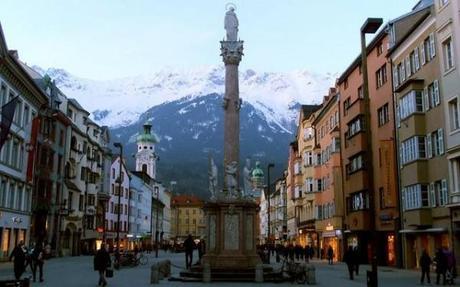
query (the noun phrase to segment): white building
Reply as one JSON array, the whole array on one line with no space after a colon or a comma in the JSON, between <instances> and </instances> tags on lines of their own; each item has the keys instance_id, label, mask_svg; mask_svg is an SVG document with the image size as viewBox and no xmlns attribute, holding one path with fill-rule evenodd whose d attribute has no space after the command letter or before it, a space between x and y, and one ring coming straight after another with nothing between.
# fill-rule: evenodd
<instances>
[{"instance_id":1,"label":"white building","mask_svg":"<svg viewBox=\"0 0 460 287\"><path fill-rule=\"evenodd\" d=\"M31 139L32 123L38 114L39 107L47 104L48 100L46 95L35 83L21 65L17 57L17 53L8 50L1 26L0 27L0 106L4 105L17 96L19 96L9 138L5 143L0 154L0 259L6 259L16 244L23 239L27 245L30 237L31 215L32 185L32 177L26 173L35 159L28 156L32 150Z\"/></svg>"},{"instance_id":2,"label":"white building","mask_svg":"<svg viewBox=\"0 0 460 287\"><path fill-rule=\"evenodd\" d=\"M128 238L129 208L130 180L130 176L124 163L124 161L121 162L121 177L120 174L120 158L119 156L112 162L110 182L111 188L111 196L108 204L108 208L106 214L106 220L107 226L106 239L110 249L117 247L117 230L120 242L120 250L128 248ZM121 179L121 188L120 189L120 177Z\"/></svg>"},{"instance_id":3,"label":"white building","mask_svg":"<svg viewBox=\"0 0 460 287\"><path fill-rule=\"evenodd\" d=\"M152 212L152 204L153 188L150 177L146 177L145 174L137 172L131 172L130 193L129 220L129 232L128 236L130 249L133 249L136 244L139 248L141 246L145 249L150 244Z\"/></svg>"}]
</instances>

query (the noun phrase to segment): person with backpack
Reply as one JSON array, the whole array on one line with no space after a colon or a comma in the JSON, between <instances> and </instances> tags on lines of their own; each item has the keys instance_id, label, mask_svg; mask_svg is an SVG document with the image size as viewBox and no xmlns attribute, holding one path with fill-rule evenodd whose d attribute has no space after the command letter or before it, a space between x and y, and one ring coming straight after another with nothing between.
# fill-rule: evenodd
<instances>
[{"instance_id":1,"label":"person with backpack","mask_svg":"<svg viewBox=\"0 0 460 287\"><path fill-rule=\"evenodd\" d=\"M39 242L35 245L35 246L31 256L32 260L32 266L33 280L35 283L36 279L36 275L37 267L39 270L39 281L42 282L44 281L43 276L44 256L44 248L43 243Z\"/></svg>"}]
</instances>

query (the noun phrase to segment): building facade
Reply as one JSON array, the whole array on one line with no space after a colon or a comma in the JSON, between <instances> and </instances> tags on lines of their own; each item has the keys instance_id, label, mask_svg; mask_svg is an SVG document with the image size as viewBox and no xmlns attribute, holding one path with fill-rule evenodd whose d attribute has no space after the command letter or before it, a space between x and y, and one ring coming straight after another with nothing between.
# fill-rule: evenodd
<instances>
[{"instance_id":1,"label":"building facade","mask_svg":"<svg viewBox=\"0 0 460 287\"><path fill-rule=\"evenodd\" d=\"M325 97L321 108L316 114L312 123L316 135L315 139L314 172L312 180L308 180L307 192L314 194L315 229L319 238L319 248L325 252L330 246L334 252L334 260L341 260L343 249L343 217L344 213L343 202L342 179L340 148L339 95L335 89L331 88L328 96Z\"/></svg>"},{"instance_id":2,"label":"building facade","mask_svg":"<svg viewBox=\"0 0 460 287\"><path fill-rule=\"evenodd\" d=\"M436 27L435 8L432 4L413 11L410 17L417 19L411 26L411 31L403 35L398 27L399 21L391 22L391 32L390 55L393 66L393 81L395 102L397 111L397 141L399 152L400 182L402 217L403 228L400 232L403 236L404 266L408 268L418 267L420 255L425 248L431 256L440 247L451 248L451 241L449 237L451 230L450 214L447 206L449 202L448 179L448 164L445 152L445 95L439 84L442 74L440 70L440 52L436 44Z\"/></svg>"},{"instance_id":3,"label":"building facade","mask_svg":"<svg viewBox=\"0 0 460 287\"><path fill-rule=\"evenodd\" d=\"M190 195L176 195L171 198L171 238L175 240L175 242L183 242L189 234L196 239L202 238L205 234L204 213L202 209L204 202L196 196Z\"/></svg>"},{"instance_id":4,"label":"building facade","mask_svg":"<svg viewBox=\"0 0 460 287\"><path fill-rule=\"evenodd\" d=\"M111 188L111 196L108 202L108 206L106 216L108 231L106 234L106 240L111 250L117 247L117 236L119 237L120 243L120 250L124 250L128 248L128 236L129 215L134 216L134 214L129 214L129 210L130 196L130 176L123 160L120 165L120 156L117 156L113 162L112 161L110 182Z\"/></svg>"}]
</instances>

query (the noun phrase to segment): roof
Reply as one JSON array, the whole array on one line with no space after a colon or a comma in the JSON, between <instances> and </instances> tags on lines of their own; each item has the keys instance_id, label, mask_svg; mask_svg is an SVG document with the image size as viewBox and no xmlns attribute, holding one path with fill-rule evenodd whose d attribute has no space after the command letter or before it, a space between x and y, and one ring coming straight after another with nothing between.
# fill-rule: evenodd
<instances>
[{"instance_id":1,"label":"roof","mask_svg":"<svg viewBox=\"0 0 460 287\"><path fill-rule=\"evenodd\" d=\"M79 110L84 112L88 114L89 115L90 113L81 106L77 100L73 98L69 98L68 101L75 107Z\"/></svg>"},{"instance_id":2,"label":"roof","mask_svg":"<svg viewBox=\"0 0 460 287\"><path fill-rule=\"evenodd\" d=\"M392 46L388 51L388 55L391 55L426 19L431 15L432 11L433 4L429 5L424 5L416 6L414 10L400 17L389 22L389 26L393 27L393 31L396 31L395 36L394 34L395 41Z\"/></svg>"},{"instance_id":3,"label":"roof","mask_svg":"<svg viewBox=\"0 0 460 287\"><path fill-rule=\"evenodd\" d=\"M179 206L183 207L188 206L202 206L204 203L201 199L197 197L198 196L183 194L185 195L177 195L172 197L171 200L171 206Z\"/></svg>"},{"instance_id":4,"label":"roof","mask_svg":"<svg viewBox=\"0 0 460 287\"><path fill-rule=\"evenodd\" d=\"M301 111L304 119L308 118L311 115L320 108L321 108L321 105L302 105L301 107Z\"/></svg>"}]
</instances>

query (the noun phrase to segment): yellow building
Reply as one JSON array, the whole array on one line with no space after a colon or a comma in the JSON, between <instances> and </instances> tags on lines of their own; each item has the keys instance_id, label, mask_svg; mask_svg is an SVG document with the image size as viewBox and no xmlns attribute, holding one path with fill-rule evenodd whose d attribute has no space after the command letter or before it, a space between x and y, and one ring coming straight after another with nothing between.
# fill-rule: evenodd
<instances>
[{"instance_id":1,"label":"yellow building","mask_svg":"<svg viewBox=\"0 0 460 287\"><path fill-rule=\"evenodd\" d=\"M183 241L190 233L195 238L202 238L205 234L204 213L202 209L204 202L196 196L190 195L178 195L172 197L171 204L171 238L173 238L177 241Z\"/></svg>"}]
</instances>

